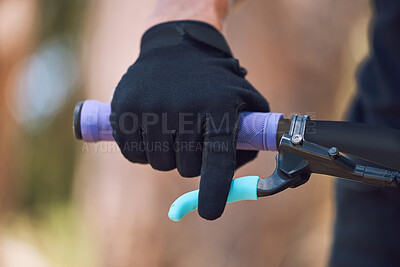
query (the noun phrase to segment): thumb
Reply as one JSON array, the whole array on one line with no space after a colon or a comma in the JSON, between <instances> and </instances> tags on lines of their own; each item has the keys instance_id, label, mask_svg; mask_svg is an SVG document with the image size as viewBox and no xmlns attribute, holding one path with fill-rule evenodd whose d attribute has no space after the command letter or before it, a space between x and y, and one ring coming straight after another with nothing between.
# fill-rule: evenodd
<instances>
[{"instance_id":1,"label":"thumb","mask_svg":"<svg viewBox=\"0 0 400 267\"><path fill-rule=\"evenodd\" d=\"M235 141L237 129L237 120L235 115L229 114L233 118L229 118L227 112L224 117L220 119L212 120L209 116L206 120L206 130L204 134L203 152L201 174L198 208L199 215L205 219L212 220L219 218L222 214L224 210L229 192L230 187L236 166L236 148Z\"/></svg>"}]
</instances>

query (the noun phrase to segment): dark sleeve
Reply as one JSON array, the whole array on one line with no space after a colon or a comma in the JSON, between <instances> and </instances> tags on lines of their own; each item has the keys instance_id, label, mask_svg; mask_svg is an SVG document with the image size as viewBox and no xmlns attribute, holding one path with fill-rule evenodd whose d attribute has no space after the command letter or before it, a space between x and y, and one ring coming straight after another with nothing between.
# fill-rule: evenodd
<instances>
[{"instance_id":1,"label":"dark sleeve","mask_svg":"<svg viewBox=\"0 0 400 267\"><path fill-rule=\"evenodd\" d=\"M371 24L370 54L360 69L357 79L358 85L358 93L355 99L349 115L349 120L374 124L400 129L400 0L373 0L374 14Z\"/></svg>"}]
</instances>

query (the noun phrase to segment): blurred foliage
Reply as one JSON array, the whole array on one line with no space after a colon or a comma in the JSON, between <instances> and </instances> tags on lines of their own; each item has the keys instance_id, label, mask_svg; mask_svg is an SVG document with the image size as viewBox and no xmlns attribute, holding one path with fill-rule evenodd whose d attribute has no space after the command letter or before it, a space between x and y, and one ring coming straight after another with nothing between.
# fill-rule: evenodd
<instances>
[{"instance_id":1,"label":"blurred foliage","mask_svg":"<svg viewBox=\"0 0 400 267\"><path fill-rule=\"evenodd\" d=\"M84 19L83 15L86 8L90 0L39 0L38 2L40 6L39 9L42 13L41 18L41 34L40 39L43 40L47 39L53 35L61 33L71 35L72 38L77 38L79 34Z\"/></svg>"},{"instance_id":2,"label":"blurred foliage","mask_svg":"<svg viewBox=\"0 0 400 267\"><path fill-rule=\"evenodd\" d=\"M16 167L14 181L15 185L13 190L14 208L10 217L3 221L7 234L3 234L3 240L9 240L13 243L22 244L18 249L18 254L24 258L24 244L30 244L52 266L95 266L92 261L96 258L92 254L93 245L91 244L81 219L71 197L75 167L77 143L74 139L72 131L72 115L75 104L82 94L80 80L75 87L67 94L67 98L52 117L50 123L43 123L43 127L33 132L22 124L19 129L14 161ZM46 41L60 36L68 42L68 46L78 59L82 26L89 0L37 0L39 14L37 23L38 35L33 46L39 50ZM25 255L28 259L30 255Z\"/></svg>"},{"instance_id":3,"label":"blurred foliage","mask_svg":"<svg viewBox=\"0 0 400 267\"><path fill-rule=\"evenodd\" d=\"M59 109L52 121L39 131L33 132L26 129L21 129L19 147L17 151L17 162L19 162L17 169L17 195L16 204L18 209L34 215L45 214L48 207L54 205L67 204L70 199L74 172L76 143L72 133L72 119L73 109L81 88L74 88L69 97ZM40 14L38 24L39 32L36 47L40 47L43 42L55 36L67 36L71 46L76 54L78 53L79 42L85 11L89 1L75 0L38 0Z\"/></svg>"},{"instance_id":4,"label":"blurred foliage","mask_svg":"<svg viewBox=\"0 0 400 267\"><path fill-rule=\"evenodd\" d=\"M3 246L5 243L7 248L11 246L8 243L12 242L18 244L17 249L18 256L23 257L32 258L31 253L36 251L41 259L45 261L50 266L64 267L81 266L89 267L90 266L98 266L93 245L84 229L77 213L71 206L59 206L53 205L44 216L42 220L32 220L30 216L22 215L9 226L7 230L7 234L2 236ZM13 255L13 251L7 251Z\"/></svg>"},{"instance_id":5,"label":"blurred foliage","mask_svg":"<svg viewBox=\"0 0 400 267\"><path fill-rule=\"evenodd\" d=\"M31 212L39 212L42 208L46 209L50 205L66 203L70 200L74 170L75 156L75 147L72 131L72 110L75 100L66 101L66 107L63 107L52 123L45 128L38 132L22 131L19 153L19 161L20 163L18 171L19 183L18 188L21 190L18 202L22 209Z\"/></svg>"}]
</instances>

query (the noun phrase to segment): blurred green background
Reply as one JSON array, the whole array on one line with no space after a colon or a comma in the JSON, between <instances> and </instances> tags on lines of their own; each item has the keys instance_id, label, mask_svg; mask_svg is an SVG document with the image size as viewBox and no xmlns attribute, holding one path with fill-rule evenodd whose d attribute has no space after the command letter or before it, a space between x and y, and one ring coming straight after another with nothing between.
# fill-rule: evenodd
<instances>
[{"instance_id":1,"label":"blurred green background","mask_svg":"<svg viewBox=\"0 0 400 267\"><path fill-rule=\"evenodd\" d=\"M71 116L74 105L83 96L81 75L79 71L80 63L78 57L82 35L82 27L89 1L71 0L41 0L39 1L0 1L2 37L1 72L1 91L7 93L2 99L4 112L2 120L4 128L8 128L3 134L3 152L1 200L2 236L1 266L86 266L91 265L90 246L84 232L80 228L79 219L72 203L72 189L77 156L77 144L74 140L71 128Z\"/></svg>"}]
</instances>

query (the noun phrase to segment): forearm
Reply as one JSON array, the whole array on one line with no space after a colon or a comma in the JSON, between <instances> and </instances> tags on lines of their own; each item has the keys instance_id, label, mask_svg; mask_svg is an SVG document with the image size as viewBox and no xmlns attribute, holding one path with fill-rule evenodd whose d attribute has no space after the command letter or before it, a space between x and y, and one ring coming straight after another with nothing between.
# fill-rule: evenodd
<instances>
[{"instance_id":1,"label":"forearm","mask_svg":"<svg viewBox=\"0 0 400 267\"><path fill-rule=\"evenodd\" d=\"M199 20L210 24L219 30L222 30L222 26L225 18L228 12L229 4L230 0L157 0L155 8L153 12L147 21L146 28L149 28L157 24L169 21L178 20Z\"/></svg>"}]
</instances>

